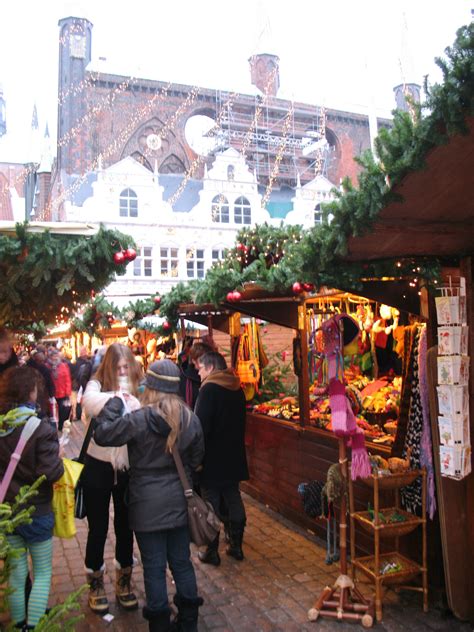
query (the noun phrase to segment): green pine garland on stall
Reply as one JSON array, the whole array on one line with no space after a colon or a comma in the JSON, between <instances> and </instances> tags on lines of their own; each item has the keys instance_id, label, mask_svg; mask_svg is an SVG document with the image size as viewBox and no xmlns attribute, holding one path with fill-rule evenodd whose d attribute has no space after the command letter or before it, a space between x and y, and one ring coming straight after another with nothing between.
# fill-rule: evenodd
<instances>
[{"instance_id":1,"label":"green pine garland on stall","mask_svg":"<svg viewBox=\"0 0 474 632\"><path fill-rule=\"evenodd\" d=\"M381 129L375 143L377 160L369 150L356 159L361 168L357 186L347 178L342 182L342 192L334 188L335 200L323 206L323 224L307 230L298 225L273 227L266 224L240 230L236 238L235 247L226 252L224 260L216 263L208 270L204 279L174 286L162 299L159 311L171 328L158 327L159 333L168 334L178 325L178 308L181 303L220 304L229 292L243 290L244 284L252 282L274 294L289 294L295 281L356 291L362 288L362 279L400 278L409 279L416 287L429 286L439 278L441 263L436 257L395 259L355 263L340 261L347 252L348 238L370 232L380 211L392 201L401 200L392 189L410 172L423 168L427 153L436 146L447 142L450 135L467 133L466 118L474 113L474 24L459 28L454 45L445 49L446 59L436 58L436 62L443 72L444 84L429 86L425 81L426 103L422 106L412 103L413 115L395 110L392 129Z\"/></svg>"},{"instance_id":2,"label":"green pine garland on stall","mask_svg":"<svg viewBox=\"0 0 474 632\"><path fill-rule=\"evenodd\" d=\"M79 305L89 301L91 290L99 292L118 276L125 273L126 263L118 265L113 260L114 253L134 245L132 238L117 231L101 227L95 235L89 236L54 234L46 230L40 233L28 231L28 223L16 225L15 236L0 235L0 325L6 325L17 331L38 321L53 322L59 314L73 314Z\"/></svg>"}]
</instances>

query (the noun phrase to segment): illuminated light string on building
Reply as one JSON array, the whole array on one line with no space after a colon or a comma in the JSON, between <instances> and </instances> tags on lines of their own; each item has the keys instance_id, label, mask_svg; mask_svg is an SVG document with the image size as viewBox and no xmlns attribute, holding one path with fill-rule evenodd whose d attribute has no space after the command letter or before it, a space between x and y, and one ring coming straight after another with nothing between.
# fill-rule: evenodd
<instances>
[{"instance_id":1,"label":"illuminated light string on building","mask_svg":"<svg viewBox=\"0 0 474 632\"><path fill-rule=\"evenodd\" d=\"M204 156L198 155L191 164L178 188L168 201L172 208L182 194L189 180L193 176L197 169L204 160ZM230 107L237 97L238 93L234 92L229 95L229 99L222 107L215 124L220 127L222 119L225 115L226 108Z\"/></svg>"},{"instance_id":2,"label":"illuminated light string on building","mask_svg":"<svg viewBox=\"0 0 474 632\"><path fill-rule=\"evenodd\" d=\"M130 77L122 82L112 91L103 97L99 103L89 109L83 117L79 120L77 124L57 141L57 147L63 148L70 141L76 136L83 126L91 122L100 112L112 109L116 98L119 93L125 91L136 78ZM24 183L27 177L37 169L37 165L30 164L16 176L13 182L13 186Z\"/></svg>"},{"instance_id":3,"label":"illuminated light string on building","mask_svg":"<svg viewBox=\"0 0 474 632\"><path fill-rule=\"evenodd\" d=\"M261 102L256 109L250 126L245 135L240 153L244 160L246 160L246 152L253 139L253 135L257 127L259 119L263 110L263 108L266 104L269 96L269 92L275 78L278 69L274 68L273 69L269 76L266 84ZM218 200L212 205L211 214L213 221L215 221L225 200L224 194L220 193Z\"/></svg>"},{"instance_id":4,"label":"illuminated light string on building","mask_svg":"<svg viewBox=\"0 0 474 632\"><path fill-rule=\"evenodd\" d=\"M280 144L270 176L266 190L261 202L261 207L264 209L270 197L274 182L277 176L278 176L280 164L282 160L285 147L287 143L287 138L290 127L293 120L294 110L294 104L292 103L285 118Z\"/></svg>"},{"instance_id":5,"label":"illuminated light string on building","mask_svg":"<svg viewBox=\"0 0 474 632\"><path fill-rule=\"evenodd\" d=\"M50 213L54 214L59 208L62 203L74 193L78 191L87 178L89 172L95 170L101 164L103 159L108 157L113 154L121 144L137 126L141 119L149 114L158 98L163 99L165 98L172 82L169 82L160 92L154 95L144 107L136 111L135 115L123 129L110 145L94 159L88 171L78 178L71 186L66 189L48 206L44 210L40 216L40 221L48 217Z\"/></svg>"},{"instance_id":6,"label":"illuminated light string on building","mask_svg":"<svg viewBox=\"0 0 474 632\"><path fill-rule=\"evenodd\" d=\"M61 90L57 100L58 106L63 105L67 97L71 95L73 96L77 96L87 88L92 87L94 83L99 82L102 76L102 73L98 72L89 71L89 76L85 77L81 82L77 83L73 83L68 86L65 90Z\"/></svg>"},{"instance_id":7,"label":"illuminated light string on building","mask_svg":"<svg viewBox=\"0 0 474 632\"><path fill-rule=\"evenodd\" d=\"M59 42L61 46L65 45L71 35L77 35L86 36L86 31L83 25L78 23L74 23L68 27L64 35L59 37Z\"/></svg>"},{"instance_id":8,"label":"illuminated light string on building","mask_svg":"<svg viewBox=\"0 0 474 632\"><path fill-rule=\"evenodd\" d=\"M138 119L136 116L121 132L111 145L102 152L93 163L91 168L93 170L99 166L103 158L110 156L117 148L118 144L124 140L141 118L146 115L158 96L162 99L165 97L171 85L170 81L166 87L162 88L160 92L155 95L150 103L146 104L142 110L138 112ZM165 124L160 132L160 136L163 138L167 132L173 129L179 117L184 110L192 104L200 90L198 86L193 87L186 100L169 119ZM46 208L39 218L41 222L52 209L57 210L59 205L68 197L79 189L82 183L88 175L84 174L84 176L78 179L55 200L50 207ZM121 84L114 92L124 88L125 84L129 85L133 78L129 78ZM110 103L109 108L113 103L113 99L105 98ZM99 109L95 108L92 113L97 113ZM73 129L76 134L79 126Z\"/></svg>"},{"instance_id":9,"label":"illuminated light string on building","mask_svg":"<svg viewBox=\"0 0 474 632\"><path fill-rule=\"evenodd\" d=\"M138 119L134 118L127 127L122 130L119 135L97 158L93 163L90 170L94 170L101 165L102 159L110 156L113 152L117 150L119 144L126 139L141 118L148 114L149 110L158 96L162 99L165 97L172 83L168 83L166 87L162 88L162 94L154 95L152 102L148 104L140 111L138 111ZM194 101L201 88L196 86L192 90L185 101L164 125L159 134L161 138L165 136L166 131L171 131L175 126L179 116L185 108L189 107ZM68 197L79 189L82 183L87 178L87 171L82 178L72 184L68 189L63 192L61 201ZM53 203L52 208L58 209L54 205L58 202L57 198Z\"/></svg>"},{"instance_id":10,"label":"illuminated light string on building","mask_svg":"<svg viewBox=\"0 0 474 632\"><path fill-rule=\"evenodd\" d=\"M167 133L173 130L180 116L192 105L200 91L199 86L194 86L189 93L184 102L180 105L176 111L165 123L157 135L163 140L166 137ZM143 153L144 157L148 158L152 156L153 148L146 147Z\"/></svg>"},{"instance_id":11,"label":"illuminated light string on building","mask_svg":"<svg viewBox=\"0 0 474 632\"><path fill-rule=\"evenodd\" d=\"M98 114L103 111L111 110L114 106L115 100L118 94L125 91L135 79L133 76L120 83L112 92L104 96L99 103L89 109L84 116L80 119L76 125L72 128L57 141L57 146L62 148L80 131L83 126L91 121Z\"/></svg>"}]
</instances>

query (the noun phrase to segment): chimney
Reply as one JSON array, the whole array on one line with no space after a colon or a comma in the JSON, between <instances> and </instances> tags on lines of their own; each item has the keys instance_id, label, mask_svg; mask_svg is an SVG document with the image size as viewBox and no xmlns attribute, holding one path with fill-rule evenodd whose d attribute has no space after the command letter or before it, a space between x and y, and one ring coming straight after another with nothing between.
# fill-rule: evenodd
<instances>
[{"instance_id":1,"label":"chimney","mask_svg":"<svg viewBox=\"0 0 474 632\"><path fill-rule=\"evenodd\" d=\"M280 85L279 78L279 57L275 55L263 53L254 55L249 58L251 73L251 83L255 86L265 95L272 96L276 96Z\"/></svg>"},{"instance_id":2,"label":"chimney","mask_svg":"<svg viewBox=\"0 0 474 632\"><path fill-rule=\"evenodd\" d=\"M417 84L413 83L405 83L397 86L393 89L395 95L396 105L396 109L403 111L408 112L410 111L411 107L407 100L408 96L414 103L420 103L420 94L421 86Z\"/></svg>"}]
</instances>

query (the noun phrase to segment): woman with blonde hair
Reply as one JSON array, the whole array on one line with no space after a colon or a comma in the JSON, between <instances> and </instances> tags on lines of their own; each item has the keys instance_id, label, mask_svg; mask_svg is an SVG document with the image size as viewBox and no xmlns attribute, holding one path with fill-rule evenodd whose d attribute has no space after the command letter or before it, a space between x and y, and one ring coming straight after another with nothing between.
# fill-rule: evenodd
<instances>
[{"instance_id":1,"label":"woman with blonde hair","mask_svg":"<svg viewBox=\"0 0 474 632\"><path fill-rule=\"evenodd\" d=\"M122 399L114 398L108 402L97 419L95 438L96 444L111 446L127 445L130 460L129 513L130 527L135 533L140 550L143 565L147 605L142 612L149 623L150 632L170 630L170 616L166 580L166 565L169 564L176 586L174 601L178 609L177 629L189 632L197 632L198 608L203 603L197 592L196 578L191 560L186 497L172 455L173 445L177 446L189 478L202 460L204 452L203 434L199 420L178 395L180 376L179 368L170 359L151 363L146 372L145 389L140 399L143 406L140 410L125 415Z\"/></svg>"},{"instance_id":2,"label":"woman with blonde hair","mask_svg":"<svg viewBox=\"0 0 474 632\"><path fill-rule=\"evenodd\" d=\"M138 608L138 601L131 588L131 579L133 563L133 533L128 525L128 511L124 496L128 485L128 459L127 448L106 448L98 445L92 437L88 447L81 479L83 488L88 528L85 562L89 592L88 602L91 609L98 614L106 614L109 606L104 586L104 549L108 531L110 504L111 496L114 504L115 556L116 578L115 589L118 602L125 609L132 610ZM95 418L108 400L118 394L131 410L139 408L139 403L136 398L140 381L142 377L142 371L128 346L116 343L108 347L98 368L87 385L82 400L82 408L90 422L95 424Z\"/></svg>"}]
</instances>

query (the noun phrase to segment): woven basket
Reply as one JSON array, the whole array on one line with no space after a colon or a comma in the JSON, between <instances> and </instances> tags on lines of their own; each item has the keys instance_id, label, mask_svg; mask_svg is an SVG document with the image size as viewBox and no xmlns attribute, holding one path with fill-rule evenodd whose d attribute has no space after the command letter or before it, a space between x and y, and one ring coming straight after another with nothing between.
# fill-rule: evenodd
<instances>
[{"instance_id":1,"label":"woven basket","mask_svg":"<svg viewBox=\"0 0 474 632\"><path fill-rule=\"evenodd\" d=\"M371 575L379 575L382 579L384 585L393 585L412 581L415 577L421 573L421 567L414 562L396 552L393 552L380 555L380 567L377 574L375 567L375 557L373 556L358 559L358 566L370 572ZM381 569L388 563L400 564L402 570L392 572L382 575L379 574Z\"/></svg>"},{"instance_id":2,"label":"woven basket","mask_svg":"<svg viewBox=\"0 0 474 632\"><path fill-rule=\"evenodd\" d=\"M380 537L387 538L406 535L415 529L423 520L412 514L403 510L392 507L379 510L380 514L387 518L395 511L405 517L406 521L402 522L384 523L379 521L378 529ZM376 527L368 511L366 512L357 512L354 516L364 529L368 532L373 534Z\"/></svg>"},{"instance_id":3,"label":"woven basket","mask_svg":"<svg viewBox=\"0 0 474 632\"><path fill-rule=\"evenodd\" d=\"M407 470L409 471L398 473L393 473L382 476L377 476L378 482L379 489L387 490L388 489L397 489L409 485L421 475L421 470ZM374 487L374 482L376 475L369 476L371 477L361 479L363 483L371 487Z\"/></svg>"}]
</instances>

